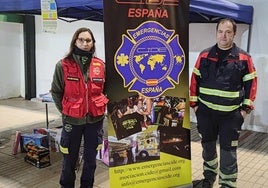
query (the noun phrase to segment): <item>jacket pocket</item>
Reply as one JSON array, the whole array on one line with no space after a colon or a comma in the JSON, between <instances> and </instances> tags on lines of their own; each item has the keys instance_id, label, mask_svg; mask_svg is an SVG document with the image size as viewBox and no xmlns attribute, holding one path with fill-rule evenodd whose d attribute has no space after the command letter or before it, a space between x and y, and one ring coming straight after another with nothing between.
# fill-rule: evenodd
<instances>
[{"instance_id":1,"label":"jacket pocket","mask_svg":"<svg viewBox=\"0 0 268 188\"><path fill-rule=\"evenodd\" d=\"M84 100L82 98L78 99L70 98L66 98L66 100L64 100L62 104L63 106L63 113L67 115L72 117L79 118L84 116L84 112L83 111L84 109L82 108L82 104Z\"/></svg>"},{"instance_id":2,"label":"jacket pocket","mask_svg":"<svg viewBox=\"0 0 268 188\"><path fill-rule=\"evenodd\" d=\"M102 92L103 88L103 82L95 82L97 81L91 83L91 92L94 94L98 94Z\"/></svg>"},{"instance_id":3,"label":"jacket pocket","mask_svg":"<svg viewBox=\"0 0 268 188\"><path fill-rule=\"evenodd\" d=\"M106 106L109 100L108 99L104 94L102 94L98 96L93 96L92 99L92 106L93 104L92 112L92 116L99 116L104 114L106 109Z\"/></svg>"}]
</instances>

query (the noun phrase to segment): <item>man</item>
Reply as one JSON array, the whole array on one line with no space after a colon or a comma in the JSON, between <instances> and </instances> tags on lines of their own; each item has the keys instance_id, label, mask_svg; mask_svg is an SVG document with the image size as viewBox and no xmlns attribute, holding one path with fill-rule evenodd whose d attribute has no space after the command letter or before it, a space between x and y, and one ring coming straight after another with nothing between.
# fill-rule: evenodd
<instances>
[{"instance_id":1,"label":"man","mask_svg":"<svg viewBox=\"0 0 268 188\"><path fill-rule=\"evenodd\" d=\"M203 163L203 187L213 187L218 171L219 166L219 183L222 187L236 187L238 169L237 164L237 150L239 134L245 117L254 109L253 104L256 95L257 85L257 80L255 68L250 55L241 49L237 47L233 40L235 36L237 27L234 21L228 18L218 21L216 28L216 34L217 44L205 50L200 53L192 73L190 89L190 105L195 111L197 119L197 127L201 137ZM218 162L216 147L216 142L219 137L220 153L219 165Z\"/></svg>"}]
</instances>

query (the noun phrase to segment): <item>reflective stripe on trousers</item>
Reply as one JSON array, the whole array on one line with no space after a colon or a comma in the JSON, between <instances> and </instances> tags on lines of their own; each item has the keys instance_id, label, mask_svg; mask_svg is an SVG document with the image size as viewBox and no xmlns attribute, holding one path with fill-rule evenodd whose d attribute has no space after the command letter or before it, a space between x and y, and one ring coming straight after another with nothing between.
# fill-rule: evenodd
<instances>
[{"instance_id":1,"label":"reflective stripe on trousers","mask_svg":"<svg viewBox=\"0 0 268 188\"><path fill-rule=\"evenodd\" d=\"M230 113L220 113L216 111L212 110L205 106L201 104L198 108L196 113L197 119L197 127L201 137L202 141L203 152L202 154L204 161L204 174L205 178L209 178L215 176L218 171L218 162L216 146L217 139L219 138L220 152L220 172L219 183L231 187L236 187L237 171L237 149L239 134L244 120L240 112L240 110L236 110Z\"/></svg>"},{"instance_id":2,"label":"reflective stripe on trousers","mask_svg":"<svg viewBox=\"0 0 268 188\"><path fill-rule=\"evenodd\" d=\"M60 179L60 183L62 187L67 188L73 188L75 183L76 176L75 172L76 164L79 155L80 145L83 137L84 144L83 151L83 167L81 176L80 181L80 187L93 187L95 170L96 168L96 161L97 149L98 145L102 142L103 126L103 120L92 124L78 125L69 125L65 131L64 126L62 132L61 143L62 147L68 148L69 154L63 154L63 158L62 171Z\"/></svg>"}]
</instances>

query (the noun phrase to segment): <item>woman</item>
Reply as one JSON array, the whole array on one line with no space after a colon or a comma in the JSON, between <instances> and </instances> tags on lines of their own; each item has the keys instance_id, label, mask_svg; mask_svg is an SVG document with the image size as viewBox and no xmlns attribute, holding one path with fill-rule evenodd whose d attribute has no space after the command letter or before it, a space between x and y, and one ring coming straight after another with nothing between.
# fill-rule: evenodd
<instances>
[{"instance_id":1,"label":"woman","mask_svg":"<svg viewBox=\"0 0 268 188\"><path fill-rule=\"evenodd\" d=\"M83 157L84 161L83 168L80 180L80 188L86 188L93 187L94 179L94 175L96 167L96 157L98 145L102 144L103 126L104 113L108 100L103 93L105 78L105 66L103 61L95 57L95 40L93 34L89 28L79 28L74 34L71 42L69 51L66 56L56 64L51 89L53 99L58 110L62 113L63 127L60 145L60 150L63 154L63 160L62 171L60 181L62 188L73 188L75 184L75 170L80 148L82 137L84 142L84 146Z\"/></svg>"}]
</instances>

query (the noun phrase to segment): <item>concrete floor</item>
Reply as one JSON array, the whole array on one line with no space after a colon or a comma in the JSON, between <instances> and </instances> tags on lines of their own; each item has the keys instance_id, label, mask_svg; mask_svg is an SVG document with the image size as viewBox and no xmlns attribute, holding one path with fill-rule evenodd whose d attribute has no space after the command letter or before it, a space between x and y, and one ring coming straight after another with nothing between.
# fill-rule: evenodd
<instances>
[{"instance_id":1,"label":"concrete floor","mask_svg":"<svg viewBox=\"0 0 268 188\"><path fill-rule=\"evenodd\" d=\"M19 153L16 155L12 155L12 147L16 131L17 130L24 132L32 132L33 128L47 127L46 114L46 110L45 103L38 101L28 101L21 98L13 98L15 99L0 100L0 184L0 188L58 188L59 186L58 182L61 169L61 154L56 152L51 152L51 165L45 168L37 168L23 161L24 159L25 153ZM240 138L238 151L239 165L238 188L268 188L268 134L249 131L243 131ZM202 179L202 165L200 139L195 126L193 123L191 133L191 146L192 168L192 180L197 180ZM109 180L108 167L100 161L98 161L94 188L109 188ZM49 128L60 126L61 125L60 116L53 103L48 103L48 112ZM79 180L80 171L76 174ZM79 183L77 179L77 187L79 187ZM213 187L217 188L218 184Z\"/></svg>"}]
</instances>

